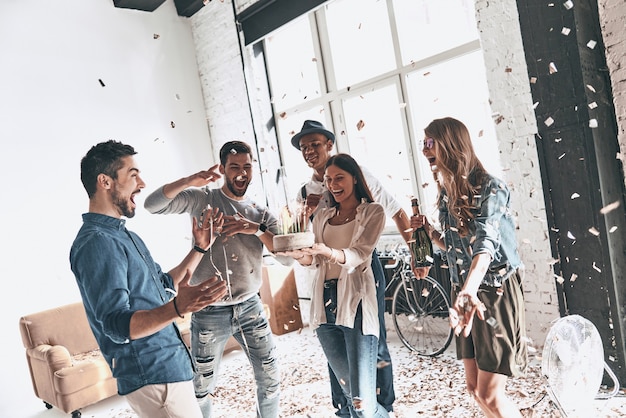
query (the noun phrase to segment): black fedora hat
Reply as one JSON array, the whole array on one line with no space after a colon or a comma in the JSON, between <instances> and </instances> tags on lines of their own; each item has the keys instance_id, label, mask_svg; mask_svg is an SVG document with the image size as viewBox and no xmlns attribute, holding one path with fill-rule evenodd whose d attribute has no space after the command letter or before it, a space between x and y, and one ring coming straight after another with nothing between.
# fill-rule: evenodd
<instances>
[{"instance_id":1,"label":"black fedora hat","mask_svg":"<svg viewBox=\"0 0 626 418\"><path fill-rule=\"evenodd\" d=\"M316 133L320 133L326 136L331 142L335 143L335 134L325 128L322 123L312 120L306 120L303 125L300 132L294 135L291 140L292 145L297 149L300 150L300 146L299 142L301 137L308 134Z\"/></svg>"}]
</instances>

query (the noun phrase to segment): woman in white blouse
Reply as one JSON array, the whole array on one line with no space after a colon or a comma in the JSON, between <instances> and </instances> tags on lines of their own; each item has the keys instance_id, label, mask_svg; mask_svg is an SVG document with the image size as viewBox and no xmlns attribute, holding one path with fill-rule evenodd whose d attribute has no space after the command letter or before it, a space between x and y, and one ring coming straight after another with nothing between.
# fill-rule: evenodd
<instances>
[{"instance_id":1,"label":"woman in white blouse","mask_svg":"<svg viewBox=\"0 0 626 418\"><path fill-rule=\"evenodd\" d=\"M313 247L282 253L294 258L302 265L317 270L313 286L310 322L315 331L329 363L350 403L351 416L362 417L388 417L388 412L376 401L376 370L379 328L375 283L371 266L372 253L384 227L385 217L383 206L375 203L357 162L348 154L338 154L330 157L326 165L324 180L332 196L331 206L323 209L313 218L312 228L316 239Z\"/></svg>"}]
</instances>

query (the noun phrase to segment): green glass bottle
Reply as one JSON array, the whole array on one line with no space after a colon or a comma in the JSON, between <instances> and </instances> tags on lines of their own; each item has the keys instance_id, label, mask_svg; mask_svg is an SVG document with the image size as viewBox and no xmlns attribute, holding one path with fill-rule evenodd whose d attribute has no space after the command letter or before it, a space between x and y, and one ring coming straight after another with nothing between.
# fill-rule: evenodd
<instances>
[{"instance_id":1,"label":"green glass bottle","mask_svg":"<svg viewBox=\"0 0 626 418\"><path fill-rule=\"evenodd\" d=\"M414 267L428 267L433 265L434 258L433 257L433 248L431 240L423 226L413 231L411 242L409 244ZM411 201L412 211L415 216L420 215L419 202L417 198L413 198Z\"/></svg>"}]
</instances>

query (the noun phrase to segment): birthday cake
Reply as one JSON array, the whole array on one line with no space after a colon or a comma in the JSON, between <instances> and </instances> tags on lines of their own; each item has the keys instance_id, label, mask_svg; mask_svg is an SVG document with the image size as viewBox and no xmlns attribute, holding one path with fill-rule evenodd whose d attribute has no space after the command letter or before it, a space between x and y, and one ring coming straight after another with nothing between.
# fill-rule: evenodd
<instances>
[{"instance_id":1,"label":"birthday cake","mask_svg":"<svg viewBox=\"0 0 626 418\"><path fill-rule=\"evenodd\" d=\"M278 235L274 235L273 242L274 252L279 252L290 251L299 249L312 247L315 242L315 237L312 232L306 231L308 232L301 232Z\"/></svg>"}]
</instances>

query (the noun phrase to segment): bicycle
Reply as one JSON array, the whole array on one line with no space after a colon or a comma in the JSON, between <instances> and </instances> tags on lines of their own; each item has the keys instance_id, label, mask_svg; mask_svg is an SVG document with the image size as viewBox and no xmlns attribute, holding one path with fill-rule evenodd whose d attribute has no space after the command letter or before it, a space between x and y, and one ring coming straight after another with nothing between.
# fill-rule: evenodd
<instances>
[{"instance_id":1,"label":"bicycle","mask_svg":"<svg viewBox=\"0 0 626 418\"><path fill-rule=\"evenodd\" d=\"M386 299L392 302L386 306L386 311L392 315L394 325L397 335L406 347L420 355L433 357L439 355L445 351L451 343L454 330L450 327L448 318L451 305L449 295L441 284L435 279L429 276L418 280L412 272L410 257L407 250L400 254L397 250L392 250L388 253L391 258L388 263L384 263L384 269L392 269L392 277L388 280L385 290ZM390 299L387 295L391 295Z\"/></svg>"}]
</instances>

